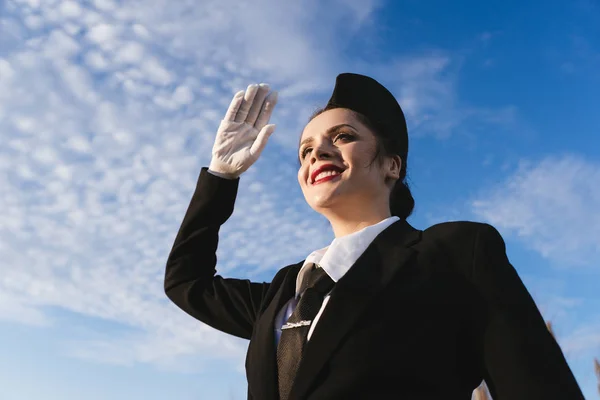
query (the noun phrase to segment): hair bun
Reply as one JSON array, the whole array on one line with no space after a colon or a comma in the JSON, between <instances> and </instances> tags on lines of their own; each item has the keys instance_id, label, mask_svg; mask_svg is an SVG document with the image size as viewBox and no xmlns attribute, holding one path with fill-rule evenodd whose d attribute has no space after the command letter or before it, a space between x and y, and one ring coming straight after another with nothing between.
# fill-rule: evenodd
<instances>
[{"instance_id":1,"label":"hair bun","mask_svg":"<svg viewBox=\"0 0 600 400\"><path fill-rule=\"evenodd\" d=\"M390 201L390 210L392 216L397 216L403 220L407 218L411 215L415 205L415 201L409 188L406 182L402 181L398 181L393 190L391 194Z\"/></svg>"}]
</instances>

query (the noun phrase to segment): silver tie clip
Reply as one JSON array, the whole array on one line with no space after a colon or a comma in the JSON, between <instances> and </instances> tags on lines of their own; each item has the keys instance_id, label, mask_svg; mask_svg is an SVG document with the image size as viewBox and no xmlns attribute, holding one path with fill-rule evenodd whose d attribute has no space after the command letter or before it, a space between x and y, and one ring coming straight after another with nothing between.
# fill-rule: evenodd
<instances>
[{"instance_id":1,"label":"silver tie clip","mask_svg":"<svg viewBox=\"0 0 600 400\"><path fill-rule=\"evenodd\" d=\"M288 322L282 326L281 330L295 328L303 326L307 326L311 324L312 322L312 320L304 320L296 323L290 322Z\"/></svg>"}]
</instances>

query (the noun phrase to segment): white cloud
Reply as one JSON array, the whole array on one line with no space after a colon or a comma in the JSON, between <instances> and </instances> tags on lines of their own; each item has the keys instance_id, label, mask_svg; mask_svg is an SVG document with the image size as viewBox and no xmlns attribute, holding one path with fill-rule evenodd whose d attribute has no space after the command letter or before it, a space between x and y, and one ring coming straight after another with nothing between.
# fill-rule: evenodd
<instances>
[{"instance_id":1,"label":"white cloud","mask_svg":"<svg viewBox=\"0 0 600 400\"><path fill-rule=\"evenodd\" d=\"M9 62L3 59L0 59L0 82L10 80L14 75L14 71Z\"/></svg>"},{"instance_id":2,"label":"white cloud","mask_svg":"<svg viewBox=\"0 0 600 400\"><path fill-rule=\"evenodd\" d=\"M173 94L173 101L181 105L189 104L194 100L194 96L193 93L189 87L183 85L178 87L177 87L174 93Z\"/></svg>"},{"instance_id":3,"label":"white cloud","mask_svg":"<svg viewBox=\"0 0 600 400\"><path fill-rule=\"evenodd\" d=\"M105 57L100 52L96 51L91 51L86 54L84 58L87 65L88 66L95 70L101 71L107 69L109 64Z\"/></svg>"},{"instance_id":4,"label":"white cloud","mask_svg":"<svg viewBox=\"0 0 600 400\"><path fill-rule=\"evenodd\" d=\"M87 35L91 41L100 45L109 44L116 39L118 35L118 31L116 27L112 25L105 23L100 23L100 24L93 26L89 31Z\"/></svg>"},{"instance_id":5,"label":"white cloud","mask_svg":"<svg viewBox=\"0 0 600 400\"><path fill-rule=\"evenodd\" d=\"M80 17L82 13L82 9L80 5L76 1L70 0L65 0L67 1L62 1L59 8L61 13L62 13L63 17L68 18L76 18Z\"/></svg>"},{"instance_id":6,"label":"white cloud","mask_svg":"<svg viewBox=\"0 0 600 400\"><path fill-rule=\"evenodd\" d=\"M56 151L51 147L45 146L41 146L33 151L32 156L33 160L35 160L43 164L48 164L57 163L58 159Z\"/></svg>"},{"instance_id":7,"label":"white cloud","mask_svg":"<svg viewBox=\"0 0 600 400\"><path fill-rule=\"evenodd\" d=\"M140 44L136 42L127 42L122 45L118 50L115 56L115 61L118 63L124 63L135 64L139 63L142 59L144 54L144 47Z\"/></svg>"},{"instance_id":8,"label":"white cloud","mask_svg":"<svg viewBox=\"0 0 600 400\"><path fill-rule=\"evenodd\" d=\"M549 259L569 266L582 265L598 266L600 262L600 189L596 183L600 181L600 165L574 156L548 157L538 162L523 162L518 170L503 182L480 195L471 205L475 214L500 228L514 233L527 245Z\"/></svg>"},{"instance_id":9,"label":"white cloud","mask_svg":"<svg viewBox=\"0 0 600 400\"><path fill-rule=\"evenodd\" d=\"M78 53L80 49L80 45L68 35L62 31L58 30L53 30L50 35L47 42L44 46L44 52L46 56L52 59L58 59L69 58Z\"/></svg>"},{"instance_id":10,"label":"white cloud","mask_svg":"<svg viewBox=\"0 0 600 400\"><path fill-rule=\"evenodd\" d=\"M167 85L171 83L173 79L172 74L157 60L152 58L145 61L141 66L146 78L151 82L158 85Z\"/></svg>"},{"instance_id":11,"label":"white cloud","mask_svg":"<svg viewBox=\"0 0 600 400\"><path fill-rule=\"evenodd\" d=\"M92 80L87 71L78 65L63 65L60 71L61 77L64 81L65 87L69 89L72 95L79 100L90 104L91 105L95 105L98 99L98 96L93 89Z\"/></svg>"},{"instance_id":12,"label":"white cloud","mask_svg":"<svg viewBox=\"0 0 600 400\"><path fill-rule=\"evenodd\" d=\"M149 31L142 25L138 24L134 24L132 27L133 31L136 35L137 36L142 39L147 39L151 36L150 35Z\"/></svg>"},{"instance_id":13,"label":"white cloud","mask_svg":"<svg viewBox=\"0 0 600 400\"><path fill-rule=\"evenodd\" d=\"M43 26L44 21L43 20L40 16L34 15L29 15L25 17L24 22L27 28L31 29L32 30L36 30Z\"/></svg>"},{"instance_id":14,"label":"white cloud","mask_svg":"<svg viewBox=\"0 0 600 400\"><path fill-rule=\"evenodd\" d=\"M30 305L28 300L13 293L9 294L4 293L0 293L0 313L3 317L25 325L44 327L50 325L51 323L50 319L45 315L43 311L34 306ZM9 283L5 280L0 284L6 287ZM12 225L10 228L18 229L18 226Z\"/></svg>"},{"instance_id":15,"label":"white cloud","mask_svg":"<svg viewBox=\"0 0 600 400\"><path fill-rule=\"evenodd\" d=\"M99 10L106 11L114 11L116 8L116 3L111 0L94 0L94 4Z\"/></svg>"}]
</instances>

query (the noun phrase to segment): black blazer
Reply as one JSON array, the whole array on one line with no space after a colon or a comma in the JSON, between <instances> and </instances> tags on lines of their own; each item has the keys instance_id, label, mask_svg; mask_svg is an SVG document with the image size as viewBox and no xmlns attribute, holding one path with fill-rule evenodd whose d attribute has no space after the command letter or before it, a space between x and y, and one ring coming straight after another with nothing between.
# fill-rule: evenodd
<instances>
[{"instance_id":1,"label":"black blazer","mask_svg":"<svg viewBox=\"0 0 600 400\"><path fill-rule=\"evenodd\" d=\"M397 221L379 235L335 286L328 304L305 348L306 352L292 390L291 399L329 400L336 399L454 399L469 400L474 389L485 378L494 400L559 400L584 399L560 348L550 334L533 300L506 256L504 241L491 225L469 222L453 222L436 225L420 232L404 221ZM246 361L249 399L272 400L278 399L274 318L283 305L294 295L296 276L303 262L287 266L278 271L271 283L257 283L246 280L222 278L215 270L219 227L232 215L239 180L227 180L211 175L203 167L194 194L174 243L166 265L165 290L168 297L188 314L221 331L250 340Z\"/></svg>"}]
</instances>

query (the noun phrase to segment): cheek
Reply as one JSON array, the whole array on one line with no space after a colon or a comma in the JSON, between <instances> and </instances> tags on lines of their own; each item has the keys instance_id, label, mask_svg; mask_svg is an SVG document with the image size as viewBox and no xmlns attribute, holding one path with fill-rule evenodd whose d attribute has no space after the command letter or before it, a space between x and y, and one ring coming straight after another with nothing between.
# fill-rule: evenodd
<instances>
[{"instance_id":1,"label":"cheek","mask_svg":"<svg viewBox=\"0 0 600 400\"><path fill-rule=\"evenodd\" d=\"M297 175L298 183L299 183L302 188L305 180L304 176L305 174L304 168L300 168Z\"/></svg>"},{"instance_id":2,"label":"cheek","mask_svg":"<svg viewBox=\"0 0 600 400\"><path fill-rule=\"evenodd\" d=\"M363 173L369 173L370 168L374 166L374 164L370 165L372 161L375 154L375 148L370 145L363 144L361 145L357 145L349 149L350 150L348 156L351 160L351 161L357 168L364 169Z\"/></svg>"},{"instance_id":3,"label":"cheek","mask_svg":"<svg viewBox=\"0 0 600 400\"><path fill-rule=\"evenodd\" d=\"M360 146L350 146L347 148L343 150L345 150L342 155L346 163L350 164L354 168L358 170L363 170L368 163L367 157L368 159L367 149L365 149Z\"/></svg>"}]
</instances>

